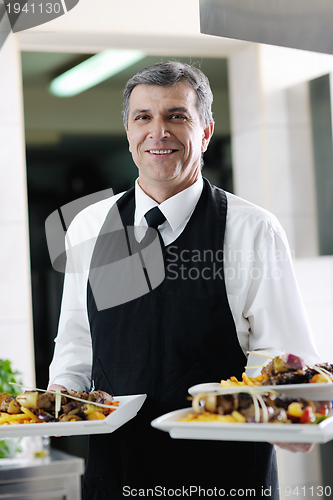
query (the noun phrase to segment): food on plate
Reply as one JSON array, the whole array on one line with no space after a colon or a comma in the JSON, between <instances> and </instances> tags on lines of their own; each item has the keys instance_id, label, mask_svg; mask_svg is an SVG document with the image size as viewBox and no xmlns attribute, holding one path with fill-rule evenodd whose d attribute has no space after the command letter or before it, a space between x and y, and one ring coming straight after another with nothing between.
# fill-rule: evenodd
<instances>
[{"instance_id":1,"label":"food on plate","mask_svg":"<svg viewBox=\"0 0 333 500\"><path fill-rule=\"evenodd\" d=\"M113 400L113 396L103 391L98 390L90 392L80 391L60 391L62 392L30 390L23 393L15 397L4 393L0 393L0 425L6 425L26 423L67 422L86 420L102 420L117 408L118 402Z\"/></svg>"},{"instance_id":2,"label":"food on plate","mask_svg":"<svg viewBox=\"0 0 333 500\"><path fill-rule=\"evenodd\" d=\"M283 355L276 357L265 366L262 369L261 373L264 378L262 385L280 385L289 384L310 383L327 382L332 383L333 379L333 365L328 363L323 363L312 366L306 365L302 359L296 356L289 354L283 354Z\"/></svg>"},{"instance_id":3,"label":"food on plate","mask_svg":"<svg viewBox=\"0 0 333 500\"><path fill-rule=\"evenodd\" d=\"M221 388L228 387L251 386L261 386L265 378L262 374L256 377L251 377L247 376L245 372L242 375L242 380L240 381L234 376L230 377L230 379L225 380L221 380L220 385Z\"/></svg>"},{"instance_id":4,"label":"food on plate","mask_svg":"<svg viewBox=\"0 0 333 500\"><path fill-rule=\"evenodd\" d=\"M263 367L259 376L255 377L249 377L243 372L241 382L235 376L227 380L222 380L220 387L251 386L280 385L311 383L333 383L333 364L327 363L323 363L312 366L307 365L300 357L292 354L283 354L273 358L268 364Z\"/></svg>"},{"instance_id":5,"label":"food on plate","mask_svg":"<svg viewBox=\"0 0 333 500\"><path fill-rule=\"evenodd\" d=\"M293 424L297 423L302 424L316 424L328 418L331 407L331 402L315 402L301 398L288 398L273 391L265 392L254 391L251 389L244 389L244 392L239 392L221 395L215 392L202 393L198 394L193 398L192 405L192 410L182 421L190 421L232 423L262 423Z\"/></svg>"}]
</instances>

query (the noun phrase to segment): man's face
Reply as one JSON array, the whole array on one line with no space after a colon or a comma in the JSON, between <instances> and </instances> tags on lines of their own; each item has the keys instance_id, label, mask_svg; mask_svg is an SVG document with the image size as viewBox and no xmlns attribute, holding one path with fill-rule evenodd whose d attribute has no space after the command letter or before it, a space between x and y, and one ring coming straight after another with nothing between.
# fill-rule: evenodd
<instances>
[{"instance_id":1,"label":"man's face","mask_svg":"<svg viewBox=\"0 0 333 500\"><path fill-rule=\"evenodd\" d=\"M149 192L149 187L154 186L158 183L171 183L184 189L193 183L197 178L201 168L201 155L206 149L213 131L213 125L206 128L202 128L196 104L197 98L195 91L185 82L181 82L173 86L166 87L151 85L139 85L134 88L130 96L130 100L127 135L133 159L139 170L139 183L143 189Z\"/></svg>"}]
</instances>

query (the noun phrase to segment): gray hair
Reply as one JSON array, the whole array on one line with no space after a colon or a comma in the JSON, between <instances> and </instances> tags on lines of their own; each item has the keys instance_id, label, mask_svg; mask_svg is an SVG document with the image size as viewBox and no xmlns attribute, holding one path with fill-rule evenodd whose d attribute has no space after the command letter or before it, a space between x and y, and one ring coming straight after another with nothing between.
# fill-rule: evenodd
<instances>
[{"instance_id":1,"label":"gray hair","mask_svg":"<svg viewBox=\"0 0 333 500\"><path fill-rule=\"evenodd\" d=\"M175 85L180 82L185 82L194 89L197 95L197 107L200 118L201 126L205 127L214 122L211 109L213 100L213 96L208 79L204 73L196 67L176 61L169 61L155 64L151 66L141 70L128 81L124 90L123 113L123 121L127 130L128 125L129 103L132 90L138 85L148 85L171 86Z\"/></svg>"}]
</instances>

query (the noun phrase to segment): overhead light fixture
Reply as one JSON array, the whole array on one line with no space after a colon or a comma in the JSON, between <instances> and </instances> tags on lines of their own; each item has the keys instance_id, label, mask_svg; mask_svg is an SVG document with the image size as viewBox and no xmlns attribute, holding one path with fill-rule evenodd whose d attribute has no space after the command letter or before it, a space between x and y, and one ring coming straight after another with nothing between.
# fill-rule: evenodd
<instances>
[{"instance_id":1,"label":"overhead light fixture","mask_svg":"<svg viewBox=\"0 0 333 500\"><path fill-rule=\"evenodd\" d=\"M50 83L49 89L52 94L61 97L70 97L78 94L98 84L123 70L144 58L146 54L137 50L105 50L95 55L57 77Z\"/></svg>"}]
</instances>

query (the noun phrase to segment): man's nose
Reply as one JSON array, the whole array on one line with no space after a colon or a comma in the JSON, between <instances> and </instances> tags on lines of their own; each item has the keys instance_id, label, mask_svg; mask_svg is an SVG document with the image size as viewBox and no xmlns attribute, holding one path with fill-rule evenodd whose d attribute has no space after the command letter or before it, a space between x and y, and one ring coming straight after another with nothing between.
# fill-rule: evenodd
<instances>
[{"instance_id":1,"label":"man's nose","mask_svg":"<svg viewBox=\"0 0 333 500\"><path fill-rule=\"evenodd\" d=\"M166 121L162 118L155 118L155 119L151 121L149 134L150 138L157 140L159 140L170 137L170 133L168 130L168 125Z\"/></svg>"}]
</instances>

